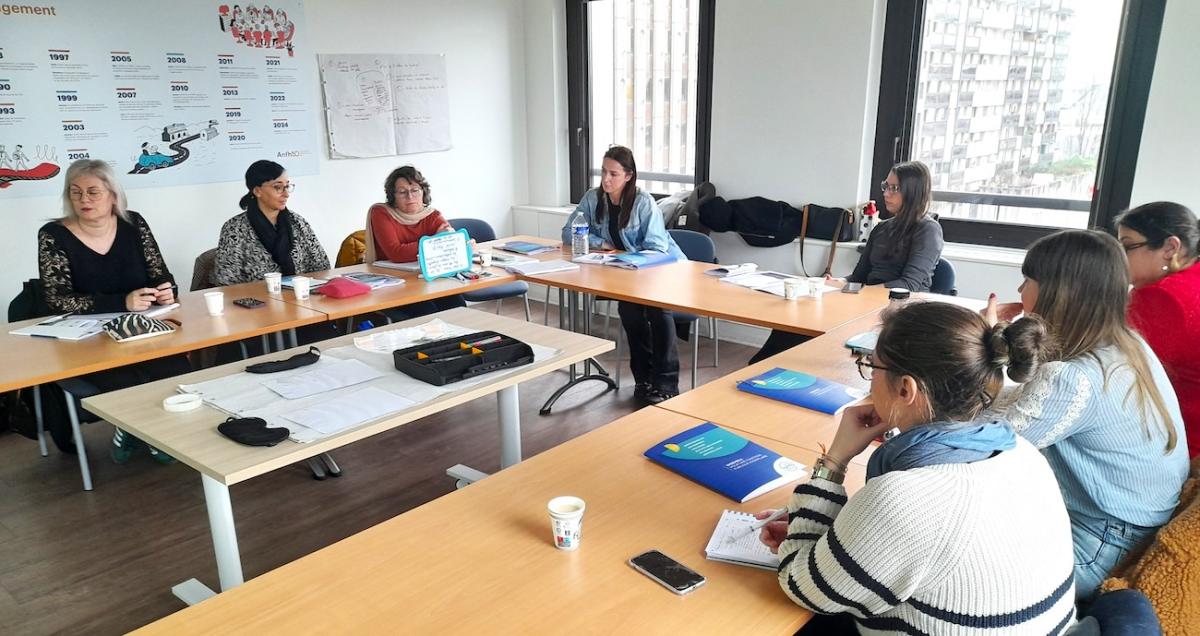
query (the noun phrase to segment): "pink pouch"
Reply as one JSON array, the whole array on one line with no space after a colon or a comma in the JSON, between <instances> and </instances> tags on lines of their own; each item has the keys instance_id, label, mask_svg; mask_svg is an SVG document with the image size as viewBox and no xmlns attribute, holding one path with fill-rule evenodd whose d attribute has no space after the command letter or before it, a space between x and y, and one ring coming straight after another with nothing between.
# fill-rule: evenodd
<instances>
[{"instance_id":1,"label":"pink pouch","mask_svg":"<svg viewBox=\"0 0 1200 636\"><path fill-rule=\"evenodd\" d=\"M332 298L344 298L351 297L367 293L371 291L371 286L345 277L338 277L331 280L318 288L316 292Z\"/></svg>"}]
</instances>

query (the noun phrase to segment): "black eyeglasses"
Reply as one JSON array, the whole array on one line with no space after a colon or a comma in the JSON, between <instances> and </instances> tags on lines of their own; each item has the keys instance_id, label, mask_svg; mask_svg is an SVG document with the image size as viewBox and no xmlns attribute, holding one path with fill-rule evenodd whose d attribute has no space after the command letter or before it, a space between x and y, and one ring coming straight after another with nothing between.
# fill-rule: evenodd
<instances>
[{"instance_id":1,"label":"black eyeglasses","mask_svg":"<svg viewBox=\"0 0 1200 636\"><path fill-rule=\"evenodd\" d=\"M871 380L871 375L874 370L879 370L886 371L891 370L887 367L874 364L868 356L860 356L855 360L860 376L865 380Z\"/></svg>"},{"instance_id":2,"label":"black eyeglasses","mask_svg":"<svg viewBox=\"0 0 1200 636\"><path fill-rule=\"evenodd\" d=\"M1123 242L1122 246L1125 252L1128 253L1132 251L1149 245L1149 241L1143 241L1141 242L1125 244Z\"/></svg>"}]
</instances>

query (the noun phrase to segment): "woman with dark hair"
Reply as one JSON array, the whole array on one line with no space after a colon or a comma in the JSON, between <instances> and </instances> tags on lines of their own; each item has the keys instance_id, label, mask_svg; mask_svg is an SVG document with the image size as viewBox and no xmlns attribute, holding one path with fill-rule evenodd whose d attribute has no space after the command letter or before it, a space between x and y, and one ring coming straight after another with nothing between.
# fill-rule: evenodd
<instances>
[{"instance_id":1,"label":"woman with dark hair","mask_svg":"<svg viewBox=\"0 0 1200 636\"><path fill-rule=\"evenodd\" d=\"M440 212L431 205L431 187L420 171L410 165L395 168L384 181L385 202L372 205L368 211L365 239L365 262L369 264L379 260L405 263L418 261L420 238L453 230ZM456 294L436 299L391 309L386 312L393 321L413 318L452 308L466 306L461 295Z\"/></svg>"},{"instance_id":2,"label":"woman with dark hair","mask_svg":"<svg viewBox=\"0 0 1200 636\"><path fill-rule=\"evenodd\" d=\"M1021 302L997 305L994 293L985 314L989 320L1006 320L1019 313L1039 316L1047 325L1055 347L1050 359L1025 385L1004 394L994 408L1023 436L1043 451L1057 477L1071 519L1075 551L1076 593L1079 601L1089 602L1108 573L1123 556L1169 520L1188 472L1188 454L1178 402L1165 371L1149 347L1126 323L1130 281L1123 246L1113 237L1100 231L1064 230L1038 240L1028 250L1022 268Z\"/></svg>"},{"instance_id":3,"label":"woman with dark hair","mask_svg":"<svg viewBox=\"0 0 1200 636\"><path fill-rule=\"evenodd\" d=\"M1178 397L1190 453L1194 457L1200 454L1200 360L1194 350L1195 343L1200 342L1200 266L1196 266L1200 231L1196 216L1186 206L1169 202L1153 202L1129 210L1116 217L1118 237L1126 253L1133 288L1128 316L1131 326L1139 331L1161 361Z\"/></svg>"},{"instance_id":4,"label":"woman with dark hair","mask_svg":"<svg viewBox=\"0 0 1200 636\"><path fill-rule=\"evenodd\" d=\"M886 314L873 355L859 360L860 373L871 382L871 403L848 407L828 451L816 461L810 481L797 487L789 502L787 519L769 523L759 537L780 555L779 583L790 599L818 615L800 633L827 634L855 633L855 628L874 633L1020 633L1061 634L1075 617L1070 523L1048 462L1006 422L981 415L1002 386L1005 366L1011 379L1025 381L1046 357L1046 329L1037 317L989 326L978 314L948 303L917 302ZM892 427L901 432L877 448L869 459L866 485L850 498L842 484L848 463Z\"/></svg>"},{"instance_id":5,"label":"woman with dark hair","mask_svg":"<svg viewBox=\"0 0 1200 636\"><path fill-rule=\"evenodd\" d=\"M602 164L601 186L586 192L562 229L563 244L570 243L571 224L578 215L583 215L589 225L589 242L593 249L606 248L632 252L650 250L671 254L678 260L687 260L681 250L665 229L663 218L651 196L636 186L637 170L632 151L622 146L613 146L605 153ZM679 360L675 341L676 331L673 312L620 300L618 309L630 350L630 367L635 380L635 399L655 405L678 394Z\"/></svg>"},{"instance_id":6,"label":"woman with dark hair","mask_svg":"<svg viewBox=\"0 0 1200 636\"><path fill-rule=\"evenodd\" d=\"M221 229L213 280L219 285L229 285L259 280L267 273L278 272L287 276L330 269L328 257L307 221L286 206L294 187L282 165L271 161L260 160L251 164L244 175L248 192L238 201L243 212L228 220Z\"/></svg>"}]
</instances>

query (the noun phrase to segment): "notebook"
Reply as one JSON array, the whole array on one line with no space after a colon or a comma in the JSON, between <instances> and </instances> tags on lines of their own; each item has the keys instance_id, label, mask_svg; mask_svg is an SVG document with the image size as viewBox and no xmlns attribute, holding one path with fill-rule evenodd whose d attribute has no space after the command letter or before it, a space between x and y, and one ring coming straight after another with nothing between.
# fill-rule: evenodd
<instances>
[{"instance_id":1,"label":"notebook","mask_svg":"<svg viewBox=\"0 0 1200 636\"><path fill-rule=\"evenodd\" d=\"M390 269L412 272L420 272L421 270L419 261L405 262L396 262L385 260L379 260L372 263L373 266Z\"/></svg>"},{"instance_id":2,"label":"notebook","mask_svg":"<svg viewBox=\"0 0 1200 636\"><path fill-rule=\"evenodd\" d=\"M647 458L677 473L736 501L742 503L799 479L805 473L803 465L714 424L707 422L676 434L643 452Z\"/></svg>"},{"instance_id":3,"label":"notebook","mask_svg":"<svg viewBox=\"0 0 1200 636\"><path fill-rule=\"evenodd\" d=\"M318 288L328 282L328 279L310 277L310 291ZM281 279L281 286L284 288L293 289L293 280L294 276L283 276Z\"/></svg>"},{"instance_id":4,"label":"notebook","mask_svg":"<svg viewBox=\"0 0 1200 636\"><path fill-rule=\"evenodd\" d=\"M556 272L578 270L579 266L577 264L560 260L549 260L547 261L537 261L526 263L510 263L501 265L509 272L525 275L535 275Z\"/></svg>"},{"instance_id":5,"label":"notebook","mask_svg":"<svg viewBox=\"0 0 1200 636\"><path fill-rule=\"evenodd\" d=\"M495 246L499 249L526 255L533 255L561 250L560 246L523 241L511 241Z\"/></svg>"},{"instance_id":6,"label":"notebook","mask_svg":"<svg viewBox=\"0 0 1200 636\"><path fill-rule=\"evenodd\" d=\"M105 322L127 313L136 313L153 318L167 313L179 307L179 302L164 306L156 306L140 312L125 312L94 314L68 314L50 317L35 324L8 332L14 335L25 335L66 340L81 340L100 333Z\"/></svg>"},{"instance_id":7,"label":"notebook","mask_svg":"<svg viewBox=\"0 0 1200 636\"><path fill-rule=\"evenodd\" d=\"M753 263L743 263L745 264L728 265L711 269L705 271L705 274L722 278L726 277L752 273L757 270L757 264Z\"/></svg>"},{"instance_id":8,"label":"notebook","mask_svg":"<svg viewBox=\"0 0 1200 636\"><path fill-rule=\"evenodd\" d=\"M614 266L629 269L639 269L674 262L678 260L672 255L652 250L645 250L640 252L627 252L610 254L595 252L573 258L571 262L585 264L597 264Z\"/></svg>"},{"instance_id":9,"label":"notebook","mask_svg":"<svg viewBox=\"0 0 1200 636\"><path fill-rule=\"evenodd\" d=\"M737 382L737 388L742 391L829 414L835 414L866 395L863 391L801 372L778 367L748 379Z\"/></svg>"},{"instance_id":10,"label":"notebook","mask_svg":"<svg viewBox=\"0 0 1200 636\"><path fill-rule=\"evenodd\" d=\"M405 284L405 279L385 274L380 274L365 272L351 272L341 276L370 286L372 290Z\"/></svg>"},{"instance_id":11,"label":"notebook","mask_svg":"<svg viewBox=\"0 0 1200 636\"><path fill-rule=\"evenodd\" d=\"M759 538L759 530L749 530L756 520L753 514L726 509L722 514L705 549L706 559L776 571L780 562L778 555L773 553Z\"/></svg>"}]
</instances>

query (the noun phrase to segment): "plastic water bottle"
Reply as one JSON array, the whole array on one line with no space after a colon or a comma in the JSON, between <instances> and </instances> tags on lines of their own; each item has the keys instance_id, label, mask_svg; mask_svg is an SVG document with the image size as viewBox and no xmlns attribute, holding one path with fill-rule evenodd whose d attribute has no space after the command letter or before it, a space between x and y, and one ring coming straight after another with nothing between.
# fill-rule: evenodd
<instances>
[{"instance_id":1,"label":"plastic water bottle","mask_svg":"<svg viewBox=\"0 0 1200 636\"><path fill-rule=\"evenodd\" d=\"M875 201L872 200L867 203L862 212L859 224L859 240L864 242L868 239L869 235L877 223L878 215Z\"/></svg>"},{"instance_id":2,"label":"plastic water bottle","mask_svg":"<svg viewBox=\"0 0 1200 636\"><path fill-rule=\"evenodd\" d=\"M589 225L584 214L581 213L576 215L571 225L571 243L572 257L578 257L587 255L589 251Z\"/></svg>"}]
</instances>

